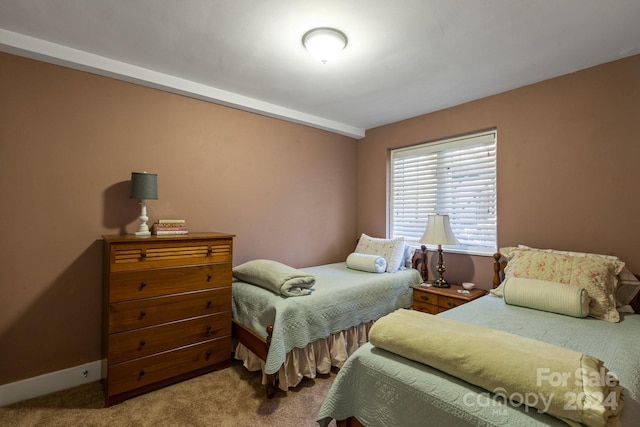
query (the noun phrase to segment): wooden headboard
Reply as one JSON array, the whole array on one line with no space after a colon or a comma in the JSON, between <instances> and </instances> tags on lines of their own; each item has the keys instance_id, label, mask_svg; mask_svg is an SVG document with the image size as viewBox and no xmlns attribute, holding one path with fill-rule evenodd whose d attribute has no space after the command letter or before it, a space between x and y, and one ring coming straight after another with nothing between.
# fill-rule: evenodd
<instances>
[{"instance_id":1,"label":"wooden headboard","mask_svg":"<svg viewBox=\"0 0 640 427\"><path fill-rule=\"evenodd\" d=\"M418 249L417 249L413 256L412 261L412 267L420 272L422 278L425 283L428 279L428 266L427 249L425 245L423 245Z\"/></svg>"},{"instance_id":2,"label":"wooden headboard","mask_svg":"<svg viewBox=\"0 0 640 427\"><path fill-rule=\"evenodd\" d=\"M500 253L496 253L493 255L494 261L493 289L497 288L504 279L504 271L507 264L506 259L502 259L502 255ZM629 304L633 309L635 313L640 313L640 291ZM640 276L634 273L634 274L640 281Z\"/></svg>"},{"instance_id":3,"label":"wooden headboard","mask_svg":"<svg viewBox=\"0 0 640 427\"><path fill-rule=\"evenodd\" d=\"M493 258L494 258L494 262L493 289L497 288L504 279L504 270L507 264L506 259L501 260L502 256L500 253L494 253Z\"/></svg>"}]
</instances>

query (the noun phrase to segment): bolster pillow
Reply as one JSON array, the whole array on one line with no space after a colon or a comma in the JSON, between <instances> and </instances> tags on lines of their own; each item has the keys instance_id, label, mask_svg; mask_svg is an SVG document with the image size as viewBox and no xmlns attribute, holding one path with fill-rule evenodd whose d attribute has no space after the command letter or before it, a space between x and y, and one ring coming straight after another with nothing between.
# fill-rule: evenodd
<instances>
[{"instance_id":1,"label":"bolster pillow","mask_svg":"<svg viewBox=\"0 0 640 427\"><path fill-rule=\"evenodd\" d=\"M377 273L381 273L385 272L387 265L386 259L381 256L353 252L347 258L346 263L348 268L368 272Z\"/></svg>"},{"instance_id":2,"label":"bolster pillow","mask_svg":"<svg viewBox=\"0 0 640 427\"><path fill-rule=\"evenodd\" d=\"M503 289L503 296L505 303L545 311L581 318L588 316L590 299L586 290L578 286L536 279L520 278L510 278L505 281Z\"/></svg>"},{"instance_id":3,"label":"bolster pillow","mask_svg":"<svg viewBox=\"0 0 640 427\"><path fill-rule=\"evenodd\" d=\"M414 310L399 309L377 320L370 330L369 338L372 345L434 368L491 392L505 396L504 402L518 405L525 403L560 419L572 426L620 426L620 413L624 408L623 388L599 359L574 350L492 329ZM540 379L539 370L545 368L554 375L559 374L565 381L548 381ZM535 401L527 399L528 395L535 395Z\"/></svg>"}]
</instances>

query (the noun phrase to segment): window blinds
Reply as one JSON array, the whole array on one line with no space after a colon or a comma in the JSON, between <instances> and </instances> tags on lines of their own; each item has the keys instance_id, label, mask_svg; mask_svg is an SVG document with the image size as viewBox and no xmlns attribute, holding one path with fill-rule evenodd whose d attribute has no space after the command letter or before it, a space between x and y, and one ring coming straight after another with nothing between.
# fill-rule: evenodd
<instances>
[{"instance_id":1,"label":"window blinds","mask_svg":"<svg viewBox=\"0 0 640 427\"><path fill-rule=\"evenodd\" d=\"M496 224L496 131L483 133L395 150L391 152L390 232L392 237L404 237L408 242L416 244L424 232L428 214L449 214L452 229L460 244L456 246L446 246L448 251L481 254L493 254L497 248Z\"/></svg>"}]
</instances>

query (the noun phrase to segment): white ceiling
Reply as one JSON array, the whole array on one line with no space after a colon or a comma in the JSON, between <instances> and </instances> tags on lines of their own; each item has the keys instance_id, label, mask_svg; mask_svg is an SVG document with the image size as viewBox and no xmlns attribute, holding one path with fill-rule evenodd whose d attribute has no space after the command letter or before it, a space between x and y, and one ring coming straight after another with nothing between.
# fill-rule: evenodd
<instances>
[{"instance_id":1,"label":"white ceiling","mask_svg":"<svg viewBox=\"0 0 640 427\"><path fill-rule=\"evenodd\" d=\"M0 0L0 50L126 80L359 138L369 129L621 58L640 53L640 0L216 0ZM304 50L300 39L307 30L321 26L337 27L349 37L348 46L338 58L326 65L316 61Z\"/></svg>"}]
</instances>

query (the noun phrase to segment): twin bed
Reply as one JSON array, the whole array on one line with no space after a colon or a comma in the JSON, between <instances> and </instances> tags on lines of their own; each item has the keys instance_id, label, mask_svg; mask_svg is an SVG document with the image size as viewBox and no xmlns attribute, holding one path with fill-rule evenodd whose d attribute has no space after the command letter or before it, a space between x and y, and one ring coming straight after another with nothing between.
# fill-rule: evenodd
<instances>
[{"instance_id":1,"label":"twin bed","mask_svg":"<svg viewBox=\"0 0 640 427\"><path fill-rule=\"evenodd\" d=\"M540 250L524 247L505 250L514 268L510 271L505 262L496 256L494 287L499 288L489 295L435 316L416 312L400 310L379 320L370 332L371 342L363 344L343 365L317 416L320 426L326 426L333 419L338 420L338 426L401 426L428 425L485 426L598 425L635 425L640 417L640 358L637 351L640 338L640 315L634 314L629 305L637 296L640 282L627 271L624 277L621 273L622 264L609 257L595 260L596 255ZM520 390L511 388L514 377L535 375L533 383ZM589 392L604 395L604 406L588 401ZM562 364L574 357L581 368L573 370ZM477 348L455 343L466 335L466 341L476 341ZM552 277L566 285L544 288ZM586 299L590 317L584 317L585 287L591 297ZM504 338L508 332L508 341L492 341L494 334ZM591 371L584 367L587 360L596 364ZM534 373L520 369L527 366L536 369ZM566 289L573 293L571 297L561 296ZM549 405L560 404L553 412ZM501 286L503 272L507 276ZM545 394L538 386L546 386Z\"/></svg>"},{"instance_id":2,"label":"twin bed","mask_svg":"<svg viewBox=\"0 0 640 427\"><path fill-rule=\"evenodd\" d=\"M299 384L303 377L315 378L317 373L328 374L332 366L341 367L348 357L367 341L369 331L375 320L398 309L412 307L412 286L421 283L426 264L422 253L409 252L403 241L371 238L363 234L356 250L366 254L360 258L372 262L370 270L360 264L343 262L306 268L301 271L294 271L270 261L258 260L234 268L233 297L233 336L236 341L235 358L243 361L244 366L251 371L261 370L268 397L272 397L279 388L285 391ZM299 289L294 286L283 292L265 282L277 282L280 277L293 277ZM313 283L309 286L308 278L313 278ZM298 297L295 292L302 292Z\"/></svg>"}]
</instances>

